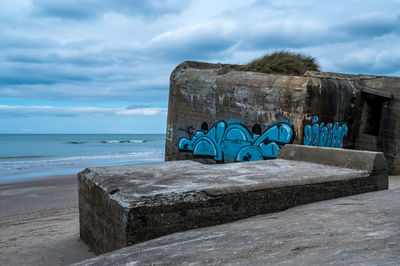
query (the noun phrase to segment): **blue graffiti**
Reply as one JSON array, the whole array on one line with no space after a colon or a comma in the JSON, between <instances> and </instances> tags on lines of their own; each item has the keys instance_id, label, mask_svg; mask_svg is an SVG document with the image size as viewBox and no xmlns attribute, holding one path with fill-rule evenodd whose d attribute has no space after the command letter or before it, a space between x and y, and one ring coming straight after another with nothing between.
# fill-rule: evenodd
<instances>
[{"instance_id":1,"label":"blue graffiti","mask_svg":"<svg viewBox=\"0 0 400 266\"><path fill-rule=\"evenodd\" d=\"M329 123L325 126L324 122L318 125L318 116L314 116L312 120L312 125L306 125L304 129L304 145L313 146L328 147L341 148L343 143L343 138L348 134L348 128L346 123L340 126L338 122L337 122L332 125L332 123Z\"/></svg>"},{"instance_id":2,"label":"blue graffiti","mask_svg":"<svg viewBox=\"0 0 400 266\"><path fill-rule=\"evenodd\" d=\"M194 135L190 140L184 137L180 139L179 146L179 150L189 152L193 152L193 156L214 158L217 162L234 161L238 162L245 161L253 161L276 158L279 149L284 145L293 142L295 135L293 128L288 124L282 122L275 124L270 127L262 134L251 133L244 125L236 123L232 123L228 125L225 121L220 121L213 126L209 131L205 130L197 130Z\"/></svg>"}]
</instances>

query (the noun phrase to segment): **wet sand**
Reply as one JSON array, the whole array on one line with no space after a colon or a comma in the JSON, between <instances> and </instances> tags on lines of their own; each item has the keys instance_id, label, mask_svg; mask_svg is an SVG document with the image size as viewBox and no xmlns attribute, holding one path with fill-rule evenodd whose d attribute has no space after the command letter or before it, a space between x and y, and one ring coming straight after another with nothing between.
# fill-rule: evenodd
<instances>
[{"instance_id":1,"label":"wet sand","mask_svg":"<svg viewBox=\"0 0 400 266\"><path fill-rule=\"evenodd\" d=\"M66 175L49 177L24 182L0 184L0 265L64 265L95 256L79 238L78 192L76 175Z\"/></svg>"},{"instance_id":2,"label":"wet sand","mask_svg":"<svg viewBox=\"0 0 400 266\"><path fill-rule=\"evenodd\" d=\"M0 265L64 265L80 261L95 256L79 238L79 223L77 185L76 175L67 175L63 176L56 176L16 183L0 184ZM400 176L391 176L389 180L389 188L400 188Z\"/></svg>"}]
</instances>

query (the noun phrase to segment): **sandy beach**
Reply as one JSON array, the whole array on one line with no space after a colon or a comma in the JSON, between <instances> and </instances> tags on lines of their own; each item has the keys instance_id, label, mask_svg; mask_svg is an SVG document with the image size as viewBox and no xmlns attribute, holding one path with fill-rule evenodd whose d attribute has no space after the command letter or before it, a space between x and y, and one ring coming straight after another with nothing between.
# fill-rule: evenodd
<instances>
[{"instance_id":1,"label":"sandy beach","mask_svg":"<svg viewBox=\"0 0 400 266\"><path fill-rule=\"evenodd\" d=\"M95 256L79 238L79 225L78 202L76 175L66 175L49 177L24 182L4 184L0 185L0 260L2 265L64 265L80 261ZM389 188L400 188L400 176L390 176Z\"/></svg>"},{"instance_id":2,"label":"sandy beach","mask_svg":"<svg viewBox=\"0 0 400 266\"><path fill-rule=\"evenodd\" d=\"M67 175L48 177L24 182L0 184L0 265L65 265L95 256L79 238L79 224L78 203L77 182L76 175Z\"/></svg>"}]
</instances>

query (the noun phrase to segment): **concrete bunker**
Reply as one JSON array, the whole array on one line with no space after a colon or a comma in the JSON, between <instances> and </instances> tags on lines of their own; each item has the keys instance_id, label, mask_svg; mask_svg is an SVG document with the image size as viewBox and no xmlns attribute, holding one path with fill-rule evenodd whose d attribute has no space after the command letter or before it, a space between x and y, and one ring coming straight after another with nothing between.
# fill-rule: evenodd
<instances>
[{"instance_id":1,"label":"concrete bunker","mask_svg":"<svg viewBox=\"0 0 400 266\"><path fill-rule=\"evenodd\" d=\"M171 81L166 142L166 160L184 160L162 163L90 168L78 174L80 235L97 255L180 231L226 223L261 214L281 211L298 205L379 190L388 189L388 163L390 172L400 173L397 145L400 141L398 112L400 78L309 72L302 76L277 75L234 71L227 65L192 62L184 62L177 67L171 75ZM209 165L187 160L194 159L196 138L209 137L199 154L215 158L199 160L203 162L218 162L228 150L223 146L225 141L238 147L230 156L245 147L261 148L268 145L279 148L270 156L261 155L262 159L272 158L277 154L276 160ZM126 262L138 252L131 252L157 240L99 257L87 262ZM358 151L350 149L364 149L383 152ZM233 129L232 135L225 134L228 128ZM263 227L262 234L269 234Z\"/></svg>"},{"instance_id":2,"label":"concrete bunker","mask_svg":"<svg viewBox=\"0 0 400 266\"><path fill-rule=\"evenodd\" d=\"M187 61L177 66L171 75L167 129L166 160L177 160L194 159L209 163L215 163L215 160L195 159L192 153L179 150L179 141L184 137L189 138L206 124L210 127L220 121L243 124L250 132L256 124L260 127L257 131L264 131L273 124L283 122L292 126L296 134L293 144L305 144L305 127L313 124L313 117L318 116L320 128L332 126L333 131L336 122L342 133L344 124L347 131L338 146L348 149L379 151L384 153L388 163L390 173L400 173L400 155L397 147L400 145L400 121L398 113L400 106L400 78L368 75L353 75L319 72L307 72L302 76L270 74L236 71L229 65Z\"/></svg>"},{"instance_id":3,"label":"concrete bunker","mask_svg":"<svg viewBox=\"0 0 400 266\"><path fill-rule=\"evenodd\" d=\"M400 121L394 113L399 109L399 78L345 75L332 73L309 72L302 76L277 75L234 71L227 65L192 62L183 62L171 73L171 81L166 139L166 162L162 163L90 168L78 174L80 226L80 236L93 250L97 255L176 232L234 221L256 215L280 211L297 205L373 191L388 189L388 168L393 173L400 172L397 144L400 140L398 132ZM275 160L209 165L187 160L194 158L197 143L195 138L205 140L197 147L200 155L206 155L211 158L198 160L205 162L245 161L255 154L249 151L238 157L242 148L261 150L260 159L279 157ZM385 152L356 151L352 149L366 149ZM262 152L271 151L264 147L275 147L270 154Z\"/></svg>"}]
</instances>

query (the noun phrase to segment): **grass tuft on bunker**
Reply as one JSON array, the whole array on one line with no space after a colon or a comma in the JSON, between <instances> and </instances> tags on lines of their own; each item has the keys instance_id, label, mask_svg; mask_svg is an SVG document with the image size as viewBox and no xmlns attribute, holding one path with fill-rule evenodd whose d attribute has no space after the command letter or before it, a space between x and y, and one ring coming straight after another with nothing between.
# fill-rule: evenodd
<instances>
[{"instance_id":1,"label":"grass tuft on bunker","mask_svg":"<svg viewBox=\"0 0 400 266\"><path fill-rule=\"evenodd\" d=\"M302 75L307 71L320 71L317 61L314 57L304 55L300 53L294 53L283 50L281 51L277 51L270 54L267 54L260 58L256 59L252 61L246 65L233 65L233 69L240 71L247 71L267 73L283 74L287 74Z\"/></svg>"}]
</instances>

